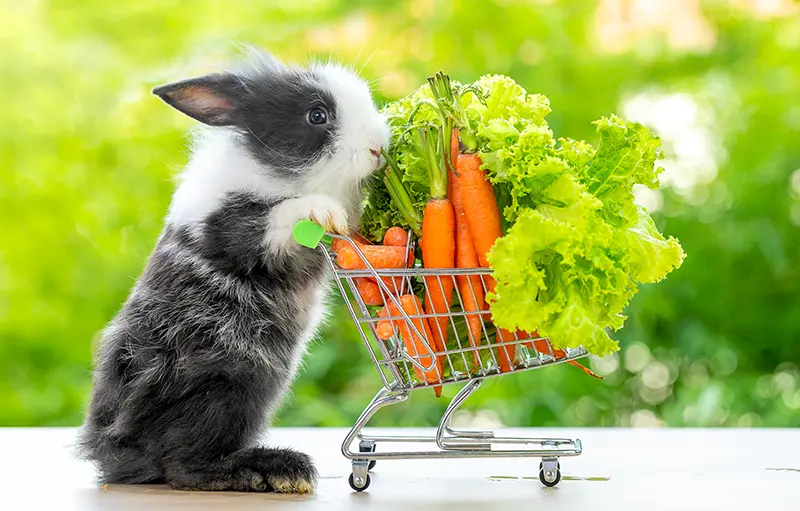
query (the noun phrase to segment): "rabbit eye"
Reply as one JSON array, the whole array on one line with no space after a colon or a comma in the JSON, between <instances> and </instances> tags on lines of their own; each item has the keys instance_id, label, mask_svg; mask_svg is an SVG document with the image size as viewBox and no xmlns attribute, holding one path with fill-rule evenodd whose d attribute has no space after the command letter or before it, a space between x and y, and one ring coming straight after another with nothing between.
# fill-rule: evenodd
<instances>
[{"instance_id":1,"label":"rabbit eye","mask_svg":"<svg viewBox=\"0 0 800 511\"><path fill-rule=\"evenodd\" d=\"M328 120L328 112L324 107L320 106L314 106L308 113L308 122L313 125L319 125L326 124Z\"/></svg>"}]
</instances>

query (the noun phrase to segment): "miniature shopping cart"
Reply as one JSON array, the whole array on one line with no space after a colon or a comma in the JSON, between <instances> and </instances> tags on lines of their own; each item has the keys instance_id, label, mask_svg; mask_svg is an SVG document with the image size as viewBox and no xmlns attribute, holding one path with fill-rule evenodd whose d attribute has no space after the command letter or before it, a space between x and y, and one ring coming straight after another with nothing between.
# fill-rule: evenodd
<instances>
[{"instance_id":1,"label":"miniature shopping cart","mask_svg":"<svg viewBox=\"0 0 800 511\"><path fill-rule=\"evenodd\" d=\"M433 458L540 457L539 476L541 483L552 488L561 480L559 457L581 455L582 447L579 439L551 438L501 437L490 431L465 431L453 429L450 423L455 412L486 378L544 367L581 358L588 354L584 349L553 350L546 339L514 334L512 339L503 336L501 344L497 342L498 336L485 311L464 310L463 289L475 296L475 285L481 286L484 293L492 272L488 269L433 269L414 267L403 269L376 269L372 267L357 244L349 237L326 234L353 248L363 263L363 268L344 270L337 264L335 255L321 242L315 246L324 251L342 295L383 384L346 436L341 448L344 456L353 461L349 484L355 491L364 491L370 484L369 471L378 460ZM437 387L452 384L464 384L449 404L440 421L435 436L370 436L362 434L362 430L377 411L383 407L405 401L410 391ZM424 292L426 297L449 281L453 286L451 308L447 313L426 314L422 309L418 314L407 314L398 303L398 297L411 292ZM376 307L369 307L357 290L357 279L369 278L378 284L383 300L395 304L389 310L399 311L399 315L379 316ZM445 318L450 330L450 344L442 351L433 350L433 341L427 338L422 318ZM409 449L393 451L376 450L377 443L431 445L426 451ZM389 339L380 338L376 330L379 322L387 320L403 326ZM400 337L400 329L422 340L422 350L409 349ZM480 318L480 338L476 339L468 323L470 316ZM408 250L415 250L410 234ZM465 341L455 334L466 331ZM358 451L350 450L358 438ZM428 325L440 326L438 321L427 321ZM441 362L442 370L436 370L437 360ZM437 376L432 380L428 376L431 370ZM468 285L459 287L459 281ZM501 363L505 355L507 364Z\"/></svg>"}]
</instances>

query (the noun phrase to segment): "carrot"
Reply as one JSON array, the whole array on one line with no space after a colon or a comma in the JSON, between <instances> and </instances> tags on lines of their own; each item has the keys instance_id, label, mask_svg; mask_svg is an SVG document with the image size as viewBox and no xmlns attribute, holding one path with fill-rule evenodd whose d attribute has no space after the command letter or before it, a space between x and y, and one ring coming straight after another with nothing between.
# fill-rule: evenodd
<instances>
[{"instance_id":1,"label":"carrot","mask_svg":"<svg viewBox=\"0 0 800 511\"><path fill-rule=\"evenodd\" d=\"M384 235L384 239L383 244L386 246L394 246L407 247L409 239L408 233L400 227L395 226L389 228ZM414 254L412 250L409 250L406 267L411 267L414 263Z\"/></svg>"},{"instance_id":2,"label":"carrot","mask_svg":"<svg viewBox=\"0 0 800 511\"><path fill-rule=\"evenodd\" d=\"M407 260L404 247L391 247L376 245L358 246L369 263L375 269L398 269L403 268ZM347 245L340 248L337 257L337 264L344 269L365 269L366 265L362 259L352 246ZM392 277L384 276L380 279L388 288L390 293L399 294L402 288L404 278L400 276Z\"/></svg>"},{"instance_id":3,"label":"carrot","mask_svg":"<svg viewBox=\"0 0 800 511\"><path fill-rule=\"evenodd\" d=\"M464 150L459 145L459 153L455 162L458 185L467 225L472 238L479 264L485 268L489 268L488 254L497 239L502 236L502 226L500 212L492 185L486 178L485 172L481 168L481 160L477 152L477 135L471 127L469 118L462 106L461 96L469 89L461 89L454 93L448 76L440 72L429 79L441 115L449 126L456 129ZM501 349L498 363L502 372L511 370L517 345L512 344ZM504 343L514 339L514 334L503 329L498 329L496 343ZM495 280L487 275L486 280L488 292L495 290Z\"/></svg>"},{"instance_id":4,"label":"carrot","mask_svg":"<svg viewBox=\"0 0 800 511\"><path fill-rule=\"evenodd\" d=\"M550 354L552 349L552 354L555 358L557 360L564 358L567 356L564 350L553 348L546 339L539 339L532 342L538 352L542 354ZM567 363L581 370L588 375L598 379L604 379L602 376L598 375L586 367L574 360L569 360Z\"/></svg>"},{"instance_id":5,"label":"carrot","mask_svg":"<svg viewBox=\"0 0 800 511\"><path fill-rule=\"evenodd\" d=\"M457 164L458 157L460 153L460 144L458 130L453 128L451 136L449 156L448 169L450 173L448 178L452 179L458 175L455 172Z\"/></svg>"},{"instance_id":6,"label":"carrot","mask_svg":"<svg viewBox=\"0 0 800 511\"><path fill-rule=\"evenodd\" d=\"M595 378L600 379L604 379L604 377L596 374L588 368L582 365L576 361L574 360L569 360L571 361L567 361L567 363L581 370L586 374Z\"/></svg>"},{"instance_id":7,"label":"carrot","mask_svg":"<svg viewBox=\"0 0 800 511\"><path fill-rule=\"evenodd\" d=\"M448 194L453 205L456 223L456 268L479 268L479 263L471 234L465 217L458 178L452 167L449 164L449 189ZM484 306L484 293L480 276L476 275L469 276L459 275L456 279L462 302L463 310L468 313L482 310ZM482 319L477 315L468 314L467 319L470 335L469 341L471 346L475 347L480 344L482 337ZM451 161L457 162L459 150L458 130L453 130L450 149ZM480 367L479 355L477 349L473 353L475 366Z\"/></svg>"},{"instance_id":8,"label":"carrot","mask_svg":"<svg viewBox=\"0 0 800 511\"><path fill-rule=\"evenodd\" d=\"M531 345L527 346L533 348L537 351L542 354L550 354L552 348L549 342L545 339L538 339L531 342L532 346ZM553 350L553 353L557 358L561 358L562 355L557 355L557 350ZM560 352L564 355L566 353Z\"/></svg>"},{"instance_id":9,"label":"carrot","mask_svg":"<svg viewBox=\"0 0 800 511\"><path fill-rule=\"evenodd\" d=\"M403 247L407 246L408 240L408 233L400 227L394 226L388 229L384 235L383 245L388 246L399 246Z\"/></svg>"},{"instance_id":10,"label":"carrot","mask_svg":"<svg viewBox=\"0 0 800 511\"><path fill-rule=\"evenodd\" d=\"M358 232L353 231L349 233L350 240L352 240L356 245L360 247L364 245L373 245L373 243L365 238ZM331 252L337 253L342 246L352 246L348 240L340 238L334 238L331 242Z\"/></svg>"},{"instance_id":11,"label":"carrot","mask_svg":"<svg viewBox=\"0 0 800 511\"><path fill-rule=\"evenodd\" d=\"M424 343L413 331L404 319L393 320L394 326L398 328L406 348L412 357L419 357L418 362L424 366L429 366L432 360ZM423 307L418 298L412 294L400 296L399 301L406 315L413 316L422 314ZM415 372L420 379L430 384L441 381L442 369L442 361L437 357L434 368L425 372L414 366ZM433 338L429 324L422 318L413 318L412 322L419 332L426 336L429 346ZM389 316L398 316L402 315L393 300L388 300L387 304ZM436 385L434 389L437 397L441 395L441 385ZM435 347L431 347L435 352Z\"/></svg>"},{"instance_id":12,"label":"carrot","mask_svg":"<svg viewBox=\"0 0 800 511\"><path fill-rule=\"evenodd\" d=\"M366 305L374 306L375 305L383 305L384 301L380 288L374 280L365 277L363 278L356 278L356 286L359 294Z\"/></svg>"},{"instance_id":13,"label":"carrot","mask_svg":"<svg viewBox=\"0 0 800 511\"><path fill-rule=\"evenodd\" d=\"M501 220L499 210L492 186L485 178L485 174L481 169L480 157L476 154L461 154L458 157L457 163L458 181L468 227L473 236L473 241L480 267L489 268L488 254L496 240L502 236ZM516 345L512 344L503 348L499 353L499 362L501 373L511 370L516 352ZM497 342L505 343L515 340L515 334L504 329L498 329ZM493 277L487 275L485 279L488 292L493 292L496 286L496 282Z\"/></svg>"},{"instance_id":14,"label":"carrot","mask_svg":"<svg viewBox=\"0 0 800 511\"><path fill-rule=\"evenodd\" d=\"M376 327L376 333L378 338L382 340L386 340L390 338L394 335L395 331L392 321L387 319L384 319L379 321ZM387 305L385 305L378 311L378 316L382 318L387 318L389 315Z\"/></svg>"},{"instance_id":15,"label":"carrot","mask_svg":"<svg viewBox=\"0 0 800 511\"><path fill-rule=\"evenodd\" d=\"M331 250L338 255L338 252L344 247L348 247L342 257L342 264L353 265L363 268L363 263L358 263L355 259L360 259L348 240L336 238L331 242ZM384 246L392 246L407 247L408 234L399 227L392 227L387 232L394 241L394 243L384 243ZM351 239L359 249L363 250L365 246L373 246L378 247L381 245L374 245L359 234L355 233L350 235ZM412 266L414 258L413 252L409 251L407 266ZM375 264L367 257L373 267L380 268ZM373 249L367 248L364 255ZM394 279L402 279L402 277L397 277ZM387 284L392 289L392 285ZM396 232L400 231L401 235Z\"/></svg>"},{"instance_id":16,"label":"carrot","mask_svg":"<svg viewBox=\"0 0 800 511\"><path fill-rule=\"evenodd\" d=\"M334 238L331 242L331 252L338 253L341 248L345 246L351 246L347 240L340 238ZM361 244L353 240L360 248Z\"/></svg>"},{"instance_id":17,"label":"carrot","mask_svg":"<svg viewBox=\"0 0 800 511\"><path fill-rule=\"evenodd\" d=\"M513 369L515 354L516 356L516 344L508 344L498 348L497 355L500 372L508 372ZM497 343L509 343L515 341L514 333L504 329L496 328L497 332Z\"/></svg>"},{"instance_id":18,"label":"carrot","mask_svg":"<svg viewBox=\"0 0 800 511\"><path fill-rule=\"evenodd\" d=\"M534 331L530 333L522 331L517 328L517 336L521 339L527 338L532 339L539 337L538 332ZM534 349L535 340L529 340L520 344L530 349Z\"/></svg>"},{"instance_id":19,"label":"carrot","mask_svg":"<svg viewBox=\"0 0 800 511\"><path fill-rule=\"evenodd\" d=\"M367 245L358 247L373 268L403 268L406 262L406 256L404 247L378 246ZM340 248L337 254L337 264L344 269L365 269L366 265L359 255L352 246L346 245Z\"/></svg>"},{"instance_id":20,"label":"carrot","mask_svg":"<svg viewBox=\"0 0 800 511\"><path fill-rule=\"evenodd\" d=\"M436 243L426 243L422 250L423 267L428 268L453 268L455 263L455 223L453 207L450 201L445 199L435 199L427 202L423 218L423 236L431 240L436 240ZM429 276L424 278L429 295L425 303L425 309L427 314L439 314L448 313L454 285L452 278L448 276L442 277ZM448 334L448 325L449 319L446 315L430 318L432 328L437 346L437 351L444 351Z\"/></svg>"},{"instance_id":21,"label":"carrot","mask_svg":"<svg viewBox=\"0 0 800 511\"><path fill-rule=\"evenodd\" d=\"M427 160L428 174L430 185L430 198L424 209L422 225L422 263L425 268L455 268L455 216L452 203L448 197L448 176L444 147L449 152L449 140L451 129L442 130L434 127L419 128L416 132L418 146ZM450 305L454 283L451 277L442 278L430 276L424 278L428 293L425 302L425 312L434 316L428 319L433 333L433 343L437 352L445 351L447 342ZM439 355L439 361L443 359L445 355Z\"/></svg>"},{"instance_id":22,"label":"carrot","mask_svg":"<svg viewBox=\"0 0 800 511\"><path fill-rule=\"evenodd\" d=\"M501 237L502 233L500 212L492 186L486 178L485 173L481 168L481 161L478 154L460 154L458 158L457 169L459 177L459 184L467 221L471 232L481 267L489 267L488 254L497 239Z\"/></svg>"}]
</instances>

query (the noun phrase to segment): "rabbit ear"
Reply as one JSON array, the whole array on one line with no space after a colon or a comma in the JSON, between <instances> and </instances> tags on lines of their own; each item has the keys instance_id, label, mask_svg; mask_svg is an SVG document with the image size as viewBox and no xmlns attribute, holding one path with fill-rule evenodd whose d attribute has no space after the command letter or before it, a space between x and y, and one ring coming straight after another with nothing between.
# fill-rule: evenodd
<instances>
[{"instance_id":1,"label":"rabbit ear","mask_svg":"<svg viewBox=\"0 0 800 511\"><path fill-rule=\"evenodd\" d=\"M180 81L156 87L151 91L165 102L179 111L205 124L213 126L227 126L239 124L240 119L242 100L245 93L244 86L239 78L232 75L214 74Z\"/></svg>"}]
</instances>

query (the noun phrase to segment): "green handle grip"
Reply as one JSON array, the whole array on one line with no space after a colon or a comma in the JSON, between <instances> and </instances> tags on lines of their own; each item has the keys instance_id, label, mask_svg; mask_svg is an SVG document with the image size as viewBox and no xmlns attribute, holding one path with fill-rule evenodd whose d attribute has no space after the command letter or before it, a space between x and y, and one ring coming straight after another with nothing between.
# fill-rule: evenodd
<instances>
[{"instance_id":1,"label":"green handle grip","mask_svg":"<svg viewBox=\"0 0 800 511\"><path fill-rule=\"evenodd\" d=\"M292 232L294 240L300 245L310 248L316 248L323 238L325 234L325 230L321 225L309 220L300 220L295 225Z\"/></svg>"}]
</instances>

